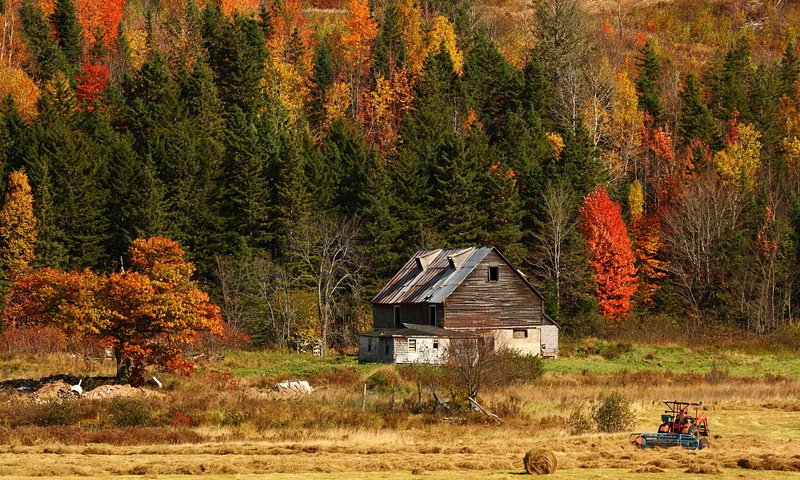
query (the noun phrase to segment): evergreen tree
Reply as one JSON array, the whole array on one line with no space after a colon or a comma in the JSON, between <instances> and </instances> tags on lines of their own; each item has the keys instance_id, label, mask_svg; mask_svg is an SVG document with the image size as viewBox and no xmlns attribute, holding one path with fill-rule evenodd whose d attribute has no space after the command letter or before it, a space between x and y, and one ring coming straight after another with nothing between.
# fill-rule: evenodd
<instances>
[{"instance_id":1,"label":"evergreen tree","mask_svg":"<svg viewBox=\"0 0 800 480\"><path fill-rule=\"evenodd\" d=\"M539 58L534 56L526 64L523 69L523 85L520 95L520 99L522 111L527 112L534 110L542 120L544 128L550 131L554 128L552 121L554 110L555 91L549 75L544 64Z\"/></svg>"},{"instance_id":2,"label":"evergreen tree","mask_svg":"<svg viewBox=\"0 0 800 480\"><path fill-rule=\"evenodd\" d=\"M486 212L486 224L483 229L485 241L481 243L496 246L513 264L520 264L524 256L524 249L522 244L523 232L523 204L517 185L517 174L515 170L505 165L495 152L488 157L496 159L489 167L488 171L481 177L485 185L482 197L483 201L482 210Z\"/></svg>"},{"instance_id":3,"label":"evergreen tree","mask_svg":"<svg viewBox=\"0 0 800 480\"><path fill-rule=\"evenodd\" d=\"M375 50L375 64L374 69L386 78L390 77L390 72L400 68L404 65L406 58L406 51L398 15L397 0L389 0L385 5L381 25L376 39Z\"/></svg>"},{"instance_id":4,"label":"evergreen tree","mask_svg":"<svg viewBox=\"0 0 800 480\"><path fill-rule=\"evenodd\" d=\"M271 238L270 227L270 186L267 181L266 173L267 169L258 136L258 131L252 120L237 106L232 106L226 127L226 149L224 171L225 179L226 203L224 207L224 215L228 233L235 235L236 243L233 248L237 250L248 247L255 248L266 248Z\"/></svg>"},{"instance_id":5,"label":"evergreen tree","mask_svg":"<svg viewBox=\"0 0 800 480\"><path fill-rule=\"evenodd\" d=\"M654 49L652 43L648 40L644 45L640 51L640 56L637 60L637 66L639 70L639 75L636 82L636 88L639 99L639 105L642 110L650 114L656 122L660 122L662 115L662 106L660 98L659 82L662 71L661 61Z\"/></svg>"},{"instance_id":6,"label":"evergreen tree","mask_svg":"<svg viewBox=\"0 0 800 480\"><path fill-rule=\"evenodd\" d=\"M336 178L336 192L334 208L338 209L341 216L346 217L358 215L365 206L364 191L370 171L375 168L374 156L368 149L364 141L363 134L350 122L341 119L334 122L325 140L324 153L330 170Z\"/></svg>"},{"instance_id":7,"label":"evergreen tree","mask_svg":"<svg viewBox=\"0 0 800 480\"><path fill-rule=\"evenodd\" d=\"M484 238L487 213L480 208L481 195L483 188L479 172L483 171L488 154L487 144L479 139L466 139L459 133L449 133L438 150L434 170L432 196L432 206L435 212L430 219L435 223L430 226L436 237L440 238L443 245L450 247L476 246Z\"/></svg>"},{"instance_id":8,"label":"evergreen tree","mask_svg":"<svg viewBox=\"0 0 800 480\"><path fill-rule=\"evenodd\" d=\"M787 45L780 62L779 75L782 85L783 94L787 95L791 95L794 89L794 85L800 72L800 63L795 52L795 47L794 43L790 41Z\"/></svg>"},{"instance_id":9,"label":"evergreen tree","mask_svg":"<svg viewBox=\"0 0 800 480\"><path fill-rule=\"evenodd\" d=\"M782 136L779 120L780 100L784 92L779 66L759 65L754 73L752 87L750 88L749 105L750 118L761 135L760 140L767 158L770 158L779 146Z\"/></svg>"},{"instance_id":10,"label":"evergreen tree","mask_svg":"<svg viewBox=\"0 0 800 480\"><path fill-rule=\"evenodd\" d=\"M43 83L49 81L57 71L66 71L66 61L56 41L52 38L50 26L46 20L41 8L32 0L24 0L20 9L20 13L25 41L31 61L28 67L28 74Z\"/></svg>"},{"instance_id":11,"label":"evergreen tree","mask_svg":"<svg viewBox=\"0 0 800 480\"><path fill-rule=\"evenodd\" d=\"M77 71L81 61L83 53L82 42L82 29L77 17L75 6L73 0L57 0L51 18L51 22L55 28L57 41L66 60L73 72Z\"/></svg>"},{"instance_id":12,"label":"evergreen tree","mask_svg":"<svg viewBox=\"0 0 800 480\"><path fill-rule=\"evenodd\" d=\"M508 63L492 41L483 34L477 34L467 56L464 67L463 81L466 92L472 103L479 111L479 117L491 139L496 139L500 132L501 126L505 121L509 113L519 110L520 104L518 99L522 90L522 77L516 69Z\"/></svg>"},{"instance_id":13,"label":"evergreen tree","mask_svg":"<svg viewBox=\"0 0 800 480\"><path fill-rule=\"evenodd\" d=\"M590 135L583 122L578 122L575 132L568 130L563 134L564 148L558 159L549 165L546 171L546 177L561 178L568 184L581 196L588 194L595 186L601 184L606 178L607 173L604 168Z\"/></svg>"},{"instance_id":14,"label":"evergreen tree","mask_svg":"<svg viewBox=\"0 0 800 480\"><path fill-rule=\"evenodd\" d=\"M755 70L751 60L749 44L745 40L728 52L720 69L712 74L714 97L712 105L712 111L717 118L722 121L729 121L733 116L734 112L738 112L740 121L751 123L753 120L750 109L750 91Z\"/></svg>"},{"instance_id":15,"label":"evergreen tree","mask_svg":"<svg viewBox=\"0 0 800 480\"><path fill-rule=\"evenodd\" d=\"M680 140L683 145L688 145L694 140L699 140L711 147L718 145L719 137L718 129L709 109L704 101L701 88L693 75L689 74L685 81L683 89L680 94L681 107L677 131Z\"/></svg>"},{"instance_id":16,"label":"evergreen tree","mask_svg":"<svg viewBox=\"0 0 800 480\"><path fill-rule=\"evenodd\" d=\"M311 97L308 108L310 120L315 127L320 127L324 120L325 113L326 91L333 85L336 73L336 69L333 51L326 37L319 41L315 47L313 59L313 71L310 79L312 84Z\"/></svg>"}]
</instances>

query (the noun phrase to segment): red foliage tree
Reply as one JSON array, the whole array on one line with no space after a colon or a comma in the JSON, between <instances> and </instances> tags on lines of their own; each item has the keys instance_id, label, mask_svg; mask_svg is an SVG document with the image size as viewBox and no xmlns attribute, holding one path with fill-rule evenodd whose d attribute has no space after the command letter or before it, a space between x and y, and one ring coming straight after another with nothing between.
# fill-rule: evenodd
<instances>
[{"instance_id":1,"label":"red foliage tree","mask_svg":"<svg viewBox=\"0 0 800 480\"><path fill-rule=\"evenodd\" d=\"M99 43L108 48L112 46L118 35L118 28L123 17L126 0L106 0L102 1L92 0L77 0L75 2L79 20L83 29L85 39L90 46Z\"/></svg>"},{"instance_id":2,"label":"red foliage tree","mask_svg":"<svg viewBox=\"0 0 800 480\"><path fill-rule=\"evenodd\" d=\"M151 365L188 374L194 365L182 355L182 346L193 340L198 333L205 331L220 335L223 329L219 309L191 278L195 267L184 259L184 253L173 240L157 238L135 240L129 251L131 268L126 272L103 275L87 270L80 272L65 272L54 269L45 269L22 276L11 287L7 297L4 318L6 324L26 326L45 325L58 327L73 336L96 335L115 350L118 382L127 378L134 385L143 383L146 367Z\"/></svg>"},{"instance_id":3,"label":"red foliage tree","mask_svg":"<svg viewBox=\"0 0 800 480\"><path fill-rule=\"evenodd\" d=\"M104 65L91 64L87 64L82 67L82 70L77 79L78 83L75 90L75 94L87 110L92 110L96 101L100 98L101 95L107 88L110 76L108 69Z\"/></svg>"},{"instance_id":4,"label":"red foliage tree","mask_svg":"<svg viewBox=\"0 0 800 480\"><path fill-rule=\"evenodd\" d=\"M609 319L618 319L625 316L630 311L632 304L631 300L638 287L634 253L631 247L631 242L621 214L621 206L612 200L605 189L600 186L587 196L582 207L580 229L586 239L590 255L590 264L594 268L597 294L601 313Z\"/></svg>"}]
</instances>

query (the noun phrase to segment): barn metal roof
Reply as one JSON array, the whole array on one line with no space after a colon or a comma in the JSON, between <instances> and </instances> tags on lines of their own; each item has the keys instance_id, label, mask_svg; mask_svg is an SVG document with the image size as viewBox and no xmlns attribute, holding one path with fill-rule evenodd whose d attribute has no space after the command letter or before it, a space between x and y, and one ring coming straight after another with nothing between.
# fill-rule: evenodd
<instances>
[{"instance_id":1,"label":"barn metal roof","mask_svg":"<svg viewBox=\"0 0 800 480\"><path fill-rule=\"evenodd\" d=\"M466 332L451 330L447 330L439 327L417 324L403 323L403 328L385 329L377 329L366 333L362 333L361 336L384 338L384 337L403 338L412 337L435 338L439 337L456 338L474 338L475 334L471 332Z\"/></svg>"},{"instance_id":2,"label":"barn metal roof","mask_svg":"<svg viewBox=\"0 0 800 480\"><path fill-rule=\"evenodd\" d=\"M421 250L416 253L371 301L375 304L424 303L442 303L483 259L492 251L493 247L469 247L471 248L451 249Z\"/></svg>"}]
</instances>

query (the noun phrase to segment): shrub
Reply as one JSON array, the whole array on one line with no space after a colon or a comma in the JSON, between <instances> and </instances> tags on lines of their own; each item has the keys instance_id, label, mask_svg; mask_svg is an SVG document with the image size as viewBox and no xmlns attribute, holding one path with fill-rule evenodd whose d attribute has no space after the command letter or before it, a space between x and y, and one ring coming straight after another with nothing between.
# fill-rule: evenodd
<instances>
[{"instance_id":1,"label":"shrub","mask_svg":"<svg viewBox=\"0 0 800 480\"><path fill-rule=\"evenodd\" d=\"M399 374L395 369L390 367L386 368L381 368L367 378L366 383L369 391L385 393L400 390L405 390L402 380Z\"/></svg>"},{"instance_id":2,"label":"shrub","mask_svg":"<svg viewBox=\"0 0 800 480\"><path fill-rule=\"evenodd\" d=\"M152 406L145 401L133 399L115 399L110 402L108 407L109 423L116 427L134 427L149 426L153 424L154 417L152 411Z\"/></svg>"},{"instance_id":3,"label":"shrub","mask_svg":"<svg viewBox=\"0 0 800 480\"><path fill-rule=\"evenodd\" d=\"M600 396L597 401L592 407L591 411L591 415L599 431L604 432L616 432L624 430L630 425L632 414L631 401L619 392L613 392L609 394Z\"/></svg>"},{"instance_id":4,"label":"shrub","mask_svg":"<svg viewBox=\"0 0 800 480\"><path fill-rule=\"evenodd\" d=\"M592 418L586 413L584 404L581 404L571 412L568 421L569 432L574 435L586 433L593 429Z\"/></svg>"},{"instance_id":5,"label":"shrub","mask_svg":"<svg viewBox=\"0 0 800 480\"><path fill-rule=\"evenodd\" d=\"M80 409L77 401L62 400L62 401L49 402L41 405L34 409L33 413L32 424L39 426L63 426L77 424L80 418Z\"/></svg>"}]
</instances>

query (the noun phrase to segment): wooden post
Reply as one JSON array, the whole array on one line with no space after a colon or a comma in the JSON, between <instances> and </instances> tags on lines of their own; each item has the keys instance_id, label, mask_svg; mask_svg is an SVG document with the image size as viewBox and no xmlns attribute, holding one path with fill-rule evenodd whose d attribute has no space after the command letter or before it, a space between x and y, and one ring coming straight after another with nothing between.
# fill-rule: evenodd
<instances>
[{"instance_id":1,"label":"wooden post","mask_svg":"<svg viewBox=\"0 0 800 480\"><path fill-rule=\"evenodd\" d=\"M365 411L366 407L366 401L367 387L367 383L364 384L364 385L362 397L362 411Z\"/></svg>"}]
</instances>

